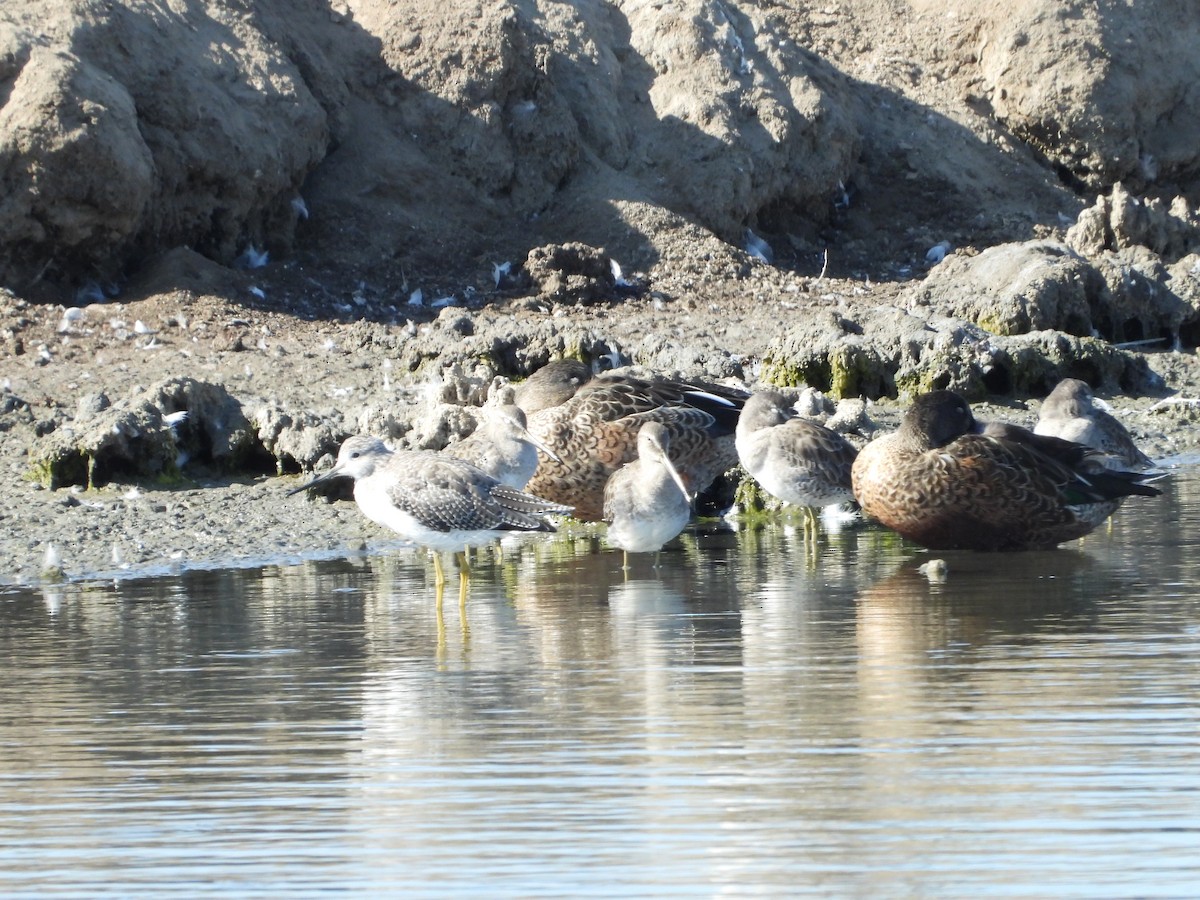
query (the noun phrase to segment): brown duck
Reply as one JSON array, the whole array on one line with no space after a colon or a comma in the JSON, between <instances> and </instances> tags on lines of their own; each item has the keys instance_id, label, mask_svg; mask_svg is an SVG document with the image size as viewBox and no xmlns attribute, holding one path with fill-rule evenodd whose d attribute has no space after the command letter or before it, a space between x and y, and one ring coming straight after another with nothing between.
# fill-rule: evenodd
<instances>
[{"instance_id":1,"label":"brown duck","mask_svg":"<svg viewBox=\"0 0 1200 900\"><path fill-rule=\"evenodd\" d=\"M577 519L596 522L603 518L605 487L611 474L637 457L637 437L642 425L652 421L661 423L666 431L670 459L693 496L703 491L719 476L738 462L733 433L746 393L714 385L638 377L628 373L615 371L601 374L577 386L567 400L528 415L528 430L557 456L556 460L539 451L539 464L525 490L540 497L574 506ZM569 389L579 373L571 372L565 386ZM522 392L518 388L517 403L523 405Z\"/></svg>"},{"instance_id":2,"label":"brown duck","mask_svg":"<svg viewBox=\"0 0 1200 900\"><path fill-rule=\"evenodd\" d=\"M905 415L900 430L871 442L859 453L852 470L853 491L866 514L905 537L930 549L1014 550L1047 549L1086 535L1112 514L1127 495L1155 496L1161 492L1144 482L1146 475L1106 469L1095 451L1083 445L1037 434L1018 426L994 423L982 427L963 398L951 391L936 391L919 396Z\"/></svg>"}]
</instances>

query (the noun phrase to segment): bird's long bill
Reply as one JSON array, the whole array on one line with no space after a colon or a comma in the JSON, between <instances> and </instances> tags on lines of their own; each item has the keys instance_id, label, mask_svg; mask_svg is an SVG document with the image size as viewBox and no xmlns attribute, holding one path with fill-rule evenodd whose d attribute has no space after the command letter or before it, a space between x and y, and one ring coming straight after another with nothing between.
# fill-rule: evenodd
<instances>
[{"instance_id":1,"label":"bird's long bill","mask_svg":"<svg viewBox=\"0 0 1200 900\"><path fill-rule=\"evenodd\" d=\"M288 491L285 496L291 496L321 484L340 474L335 466L327 472L317 476L305 483Z\"/></svg>"},{"instance_id":2,"label":"bird's long bill","mask_svg":"<svg viewBox=\"0 0 1200 900\"><path fill-rule=\"evenodd\" d=\"M667 454L663 454L663 462L672 479L679 487L685 498L689 503L693 502L694 498L688 489L681 475Z\"/></svg>"},{"instance_id":3,"label":"bird's long bill","mask_svg":"<svg viewBox=\"0 0 1200 900\"><path fill-rule=\"evenodd\" d=\"M560 457L543 442L526 429L522 428L523 438L526 440L539 451L556 462L561 462Z\"/></svg>"}]
</instances>

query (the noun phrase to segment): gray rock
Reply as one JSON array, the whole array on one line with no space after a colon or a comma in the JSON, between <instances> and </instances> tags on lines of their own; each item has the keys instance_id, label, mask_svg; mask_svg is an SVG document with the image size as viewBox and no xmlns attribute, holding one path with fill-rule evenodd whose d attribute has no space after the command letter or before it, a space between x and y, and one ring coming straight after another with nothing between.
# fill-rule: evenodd
<instances>
[{"instance_id":1,"label":"gray rock","mask_svg":"<svg viewBox=\"0 0 1200 900\"><path fill-rule=\"evenodd\" d=\"M1055 329L1078 335L1092 334L1091 310L1106 304L1105 281L1091 264L1066 245L1050 240L996 245L973 257L953 256L946 259L907 295L911 304L929 306L977 324L994 335L1021 334L1036 330Z\"/></svg>"},{"instance_id":2,"label":"gray rock","mask_svg":"<svg viewBox=\"0 0 1200 900\"><path fill-rule=\"evenodd\" d=\"M84 417L77 417L71 427L58 429L33 452L31 472L35 478L52 489L72 485L92 488L116 479L177 478L183 465L200 463L230 472L252 468L262 457L262 447L236 401L223 386L185 378L169 379L100 410L91 402ZM168 421L168 413L187 412L181 421Z\"/></svg>"},{"instance_id":3,"label":"gray rock","mask_svg":"<svg viewBox=\"0 0 1200 900\"><path fill-rule=\"evenodd\" d=\"M1040 331L1014 336L996 336L969 322L920 310L906 311L890 306L857 313L854 322L836 313L798 325L776 338L764 356L762 378L765 382L788 386L808 385L839 398L913 395L935 389L950 389L976 400L991 394L1026 396L1047 393L1062 377L1079 377L1107 390L1134 393L1160 390L1163 384L1142 358L1094 338L1075 336L1056 331Z\"/></svg>"}]
</instances>

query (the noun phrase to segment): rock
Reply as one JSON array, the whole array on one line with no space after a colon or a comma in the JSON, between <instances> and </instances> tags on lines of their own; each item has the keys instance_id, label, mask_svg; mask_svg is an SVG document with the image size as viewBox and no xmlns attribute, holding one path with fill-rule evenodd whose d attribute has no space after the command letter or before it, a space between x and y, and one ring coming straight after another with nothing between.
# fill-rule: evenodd
<instances>
[{"instance_id":1,"label":"rock","mask_svg":"<svg viewBox=\"0 0 1200 900\"><path fill-rule=\"evenodd\" d=\"M70 427L61 428L32 454L31 475L50 489L78 485L91 489L118 478L177 478L181 466L198 463L212 465L224 471L262 471L263 450L236 400L222 386L179 377L161 383L98 411L90 403ZM187 411L182 421L170 421L167 414Z\"/></svg>"},{"instance_id":2,"label":"rock","mask_svg":"<svg viewBox=\"0 0 1200 900\"><path fill-rule=\"evenodd\" d=\"M616 285L611 258L602 250L579 243L568 243L561 245L550 245L533 248L525 259L524 268L531 278L540 298L561 303L588 303L615 299Z\"/></svg>"},{"instance_id":3,"label":"rock","mask_svg":"<svg viewBox=\"0 0 1200 900\"><path fill-rule=\"evenodd\" d=\"M1025 396L1045 394L1063 377L1078 377L1106 390L1136 393L1162 390L1162 381L1149 368L1144 359L1099 340L1048 330L1013 336L996 336L969 322L924 311L885 307L867 311L853 322L836 313L792 328L773 341L763 358L762 381L783 386L807 385L839 397L898 397L902 392L911 396L935 389L951 389L975 401L991 394Z\"/></svg>"},{"instance_id":4,"label":"rock","mask_svg":"<svg viewBox=\"0 0 1200 900\"><path fill-rule=\"evenodd\" d=\"M80 281L119 274L130 260L184 243L227 264L249 245L289 247L297 215L290 205L303 179L324 155L329 139L329 116L312 92L326 85L316 44L293 56L288 50L295 40L271 32L284 23L266 11L246 17L224 4L204 3L202 9L164 17L146 8L122 4L84 9L70 4L35 4L0 24L0 54L12 68L0 71L6 101L0 113L0 157L5 188L0 201L0 281L23 285L43 277L52 258L54 278Z\"/></svg>"},{"instance_id":5,"label":"rock","mask_svg":"<svg viewBox=\"0 0 1200 900\"><path fill-rule=\"evenodd\" d=\"M973 257L953 256L947 258L907 295L912 305L926 305L950 315L962 317L997 335L1021 334L1036 330L1055 329L1078 335L1092 334L1091 310L1107 303L1104 280L1091 264L1066 245L1051 240L996 245Z\"/></svg>"},{"instance_id":6,"label":"rock","mask_svg":"<svg viewBox=\"0 0 1200 900\"><path fill-rule=\"evenodd\" d=\"M61 429L34 451L31 467L32 476L52 490L75 484L89 489L102 485L115 478L152 478L173 477L178 474L176 463L178 452L172 430L164 421L162 412L142 395L142 399L121 401L76 428Z\"/></svg>"},{"instance_id":7,"label":"rock","mask_svg":"<svg viewBox=\"0 0 1200 900\"><path fill-rule=\"evenodd\" d=\"M1176 197L1168 204L1156 198L1141 199L1130 193L1122 183L1115 184L1110 193L1099 195L1092 206L1082 210L1076 222L1066 233L1066 242L1079 253L1095 258L1107 251L1116 251L1135 246L1144 247L1172 262L1190 253L1200 252L1200 218L1184 196Z\"/></svg>"},{"instance_id":8,"label":"rock","mask_svg":"<svg viewBox=\"0 0 1200 900\"><path fill-rule=\"evenodd\" d=\"M351 433L335 424L335 413L331 411L324 415L310 410L289 411L274 403L267 403L253 410L250 417L256 430L256 435L263 448L276 460L277 472L282 473L314 469L325 455L335 456L342 441Z\"/></svg>"},{"instance_id":9,"label":"rock","mask_svg":"<svg viewBox=\"0 0 1200 900\"><path fill-rule=\"evenodd\" d=\"M1005 4L978 9L978 66L987 99L996 118L1079 184L1100 191L1122 180L1138 189L1154 182L1187 181L1200 172L1200 94L1193 88L1200 80L1200 58L1193 50L1200 42L1200 23L1189 0L1161 0L1157 2L1125 4L1043 3Z\"/></svg>"},{"instance_id":10,"label":"rock","mask_svg":"<svg viewBox=\"0 0 1200 900\"><path fill-rule=\"evenodd\" d=\"M1174 280L1159 256L1142 246L1131 246L1118 251L1105 253L1096 260L1096 267L1107 283L1108 303L1094 311L1094 324L1098 333L1118 343L1158 340L1163 350L1177 343L1184 325L1196 323L1198 310L1195 304L1184 299L1176 293L1175 286L1186 287L1185 283Z\"/></svg>"}]
</instances>

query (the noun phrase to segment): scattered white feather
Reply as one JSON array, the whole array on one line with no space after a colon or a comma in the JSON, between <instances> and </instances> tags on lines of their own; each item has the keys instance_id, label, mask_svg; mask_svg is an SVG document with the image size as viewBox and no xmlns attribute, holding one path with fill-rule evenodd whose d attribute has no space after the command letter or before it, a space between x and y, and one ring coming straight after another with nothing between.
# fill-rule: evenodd
<instances>
[{"instance_id":1,"label":"scattered white feather","mask_svg":"<svg viewBox=\"0 0 1200 900\"><path fill-rule=\"evenodd\" d=\"M63 572L62 555L54 543L48 543L43 558L42 570L44 575L51 576L60 576Z\"/></svg>"},{"instance_id":2,"label":"scattered white feather","mask_svg":"<svg viewBox=\"0 0 1200 900\"><path fill-rule=\"evenodd\" d=\"M135 320L134 328L133 329L135 333L140 335L155 334L158 332L151 329L140 320Z\"/></svg>"},{"instance_id":3,"label":"scattered white feather","mask_svg":"<svg viewBox=\"0 0 1200 900\"><path fill-rule=\"evenodd\" d=\"M249 292L260 299L265 299L265 292L260 288L256 286L249 287Z\"/></svg>"},{"instance_id":4,"label":"scattered white feather","mask_svg":"<svg viewBox=\"0 0 1200 900\"><path fill-rule=\"evenodd\" d=\"M512 264L509 260L502 263L492 263L493 275L494 283L497 288L500 286L502 280L511 273Z\"/></svg>"},{"instance_id":5,"label":"scattered white feather","mask_svg":"<svg viewBox=\"0 0 1200 900\"><path fill-rule=\"evenodd\" d=\"M831 533L836 533L858 520L860 516L853 509L841 504L832 504L822 508L820 516L824 528Z\"/></svg>"},{"instance_id":6,"label":"scattered white feather","mask_svg":"<svg viewBox=\"0 0 1200 900\"><path fill-rule=\"evenodd\" d=\"M76 291L75 298L78 305L87 305L93 303L103 303L108 299L105 294L103 289L99 283L95 281L88 281Z\"/></svg>"},{"instance_id":7,"label":"scattered white feather","mask_svg":"<svg viewBox=\"0 0 1200 900\"><path fill-rule=\"evenodd\" d=\"M419 288L411 292L407 303L411 306L423 306L423 291Z\"/></svg>"},{"instance_id":8,"label":"scattered white feather","mask_svg":"<svg viewBox=\"0 0 1200 900\"><path fill-rule=\"evenodd\" d=\"M123 499L128 500L132 500L140 498L142 493L139 487L133 486L123 494Z\"/></svg>"},{"instance_id":9,"label":"scattered white feather","mask_svg":"<svg viewBox=\"0 0 1200 900\"><path fill-rule=\"evenodd\" d=\"M746 228L744 234L744 246L745 252L751 256L769 264L773 261L773 251L768 242L753 232L751 228Z\"/></svg>"},{"instance_id":10,"label":"scattered white feather","mask_svg":"<svg viewBox=\"0 0 1200 900\"><path fill-rule=\"evenodd\" d=\"M918 571L927 577L930 582L943 582L947 579L948 569L946 561L939 558L934 558L922 564L918 567Z\"/></svg>"},{"instance_id":11,"label":"scattered white feather","mask_svg":"<svg viewBox=\"0 0 1200 900\"><path fill-rule=\"evenodd\" d=\"M81 320L84 314L82 309L78 307L71 307L64 310L62 318L58 326L57 330L60 334L69 331L73 324Z\"/></svg>"},{"instance_id":12,"label":"scattered white feather","mask_svg":"<svg viewBox=\"0 0 1200 900\"><path fill-rule=\"evenodd\" d=\"M188 410L183 410L163 415L163 420L170 428L174 428L180 424L188 418Z\"/></svg>"},{"instance_id":13,"label":"scattered white feather","mask_svg":"<svg viewBox=\"0 0 1200 900\"><path fill-rule=\"evenodd\" d=\"M431 306L433 308L440 308L449 306L455 303L455 297L452 295L447 295L436 299L432 301Z\"/></svg>"},{"instance_id":14,"label":"scattered white feather","mask_svg":"<svg viewBox=\"0 0 1200 900\"><path fill-rule=\"evenodd\" d=\"M932 266L941 262L949 252L952 246L949 241L941 241L928 250L925 256L926 263Z\"/></svg>"},{"instance_id":15,"label":"scattered white feather","mask_svg":"<svg viewBox=\"0 0 1200 900\"><path fill-rule=\"evenodd\" d=\"M309 210L304 199L297 194L290 202L291 207L300 219L307 220L310 215Z\"/></svg>"},{"instance_id":16,"label":"scattered white feather","mask_svg":"<svg viewBox=\"0 0 1200 900\"><path fill-rule=\"evenodd\" d=\"M266 266L269 260L269 251L260 251L251 244L235 261L235 266L244 269L256 269Z\"/></svg>"}]
</instances>

